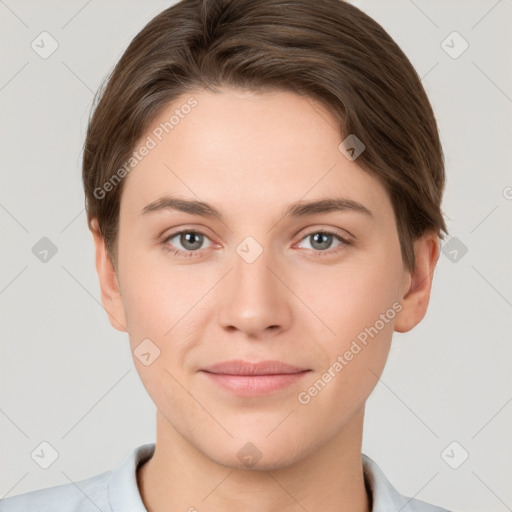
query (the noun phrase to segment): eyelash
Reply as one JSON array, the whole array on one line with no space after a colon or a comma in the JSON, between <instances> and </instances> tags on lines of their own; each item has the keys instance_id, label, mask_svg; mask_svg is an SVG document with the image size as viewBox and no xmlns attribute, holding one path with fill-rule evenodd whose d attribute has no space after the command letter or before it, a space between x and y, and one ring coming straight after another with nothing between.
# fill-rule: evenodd
<instances>
[{"instance_id":1,"label":"eyelash","mask_svg":"<svg viewBox=\"0 0 512 512\"><path fill-rule=\"evenodd\" d=\"M201 257L203 252L205 252L207 249L192 251L183 251L170 246L167 241L179 235L186 233L200 235L209 238L205 233L191 229L189 230L182 230L169 235L164 239L162 244L167 252L171 253L178 257L184 257L188 258L193 257ZM322 251L311 249L317 258L325 255L332 255L337 253L344 248L343 246L350 246L354 244L352 242L342 237L338 234L332 231L326 230L319 230L317 229L305 234L302 238L301 241L314 234L324 234L332 236L342 242L341 249L339 247L334 250L329 249L324 251Z\"/></svg>"}]
</instances>

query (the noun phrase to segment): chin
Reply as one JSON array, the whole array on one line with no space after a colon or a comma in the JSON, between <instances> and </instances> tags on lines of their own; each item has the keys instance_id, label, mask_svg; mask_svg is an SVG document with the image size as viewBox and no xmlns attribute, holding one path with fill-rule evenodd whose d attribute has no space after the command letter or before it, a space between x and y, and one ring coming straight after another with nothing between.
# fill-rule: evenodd
<instances>
[{"instance_id":1,"label":"chin","mask_svg":"<svg viewBox=\"0 0 512 512\"><path fill-rule=\"evenodd\" d=\"M265 438L266 433L259 436L247 436L247 441L243 440L238 436L234 439L230 439L229 443L224 445L212 443L207 447L207 451L202 451L206 456L216 463L233 470L264 471L282 469L292 465L298 460L306 455L304 450L305 445L301 443L299 449L290 437L287 438L290 442L284 446L281 440L277 443ZM219 450L215 452L210 451L213 445Z\"/></svg>"}]
</instances>

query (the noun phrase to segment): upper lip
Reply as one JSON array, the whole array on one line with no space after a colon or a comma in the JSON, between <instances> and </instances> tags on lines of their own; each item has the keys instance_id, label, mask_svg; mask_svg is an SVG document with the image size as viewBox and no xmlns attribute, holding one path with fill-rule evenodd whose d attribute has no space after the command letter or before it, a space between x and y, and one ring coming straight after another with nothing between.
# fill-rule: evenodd
<instances>
[{"instance_id":1,"label":"upper lip","mask_svg":"<svg viewBox=\"0 0 512 512\"><path fill-rule=\"evenodd\" d=\"M238 375L266 375L293 374L308 371L308 369L287 364L279 361L269 360L253 363L241 360L232 360L215 364L205 368L202 368L202 371L219 374Z\"/></svg>"}]
</instances>

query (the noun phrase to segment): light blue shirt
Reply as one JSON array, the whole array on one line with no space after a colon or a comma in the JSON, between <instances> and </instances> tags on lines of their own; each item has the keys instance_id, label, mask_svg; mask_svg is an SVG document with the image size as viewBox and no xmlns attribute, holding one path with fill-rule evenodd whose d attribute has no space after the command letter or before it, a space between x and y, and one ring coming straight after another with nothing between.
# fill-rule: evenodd
<instances>
[{"instance_id":1,"label":"light blue shirt","mask_svg":"<svg viewBox=\"0 0 512 512\"><path fill-rule=\"evenodd\" d=\"M139 492L136 473L137 467L153 455L155 448L154 442L140 446L131 451L116 468L74 483L67 483L5 498L0 501L0 512L147 512ZM373 501L372 512L451 512L446 509L415 499L406 497L398 493L376 463L363 453L362 458L365 480Z\"/></svg>"}]
</instances>

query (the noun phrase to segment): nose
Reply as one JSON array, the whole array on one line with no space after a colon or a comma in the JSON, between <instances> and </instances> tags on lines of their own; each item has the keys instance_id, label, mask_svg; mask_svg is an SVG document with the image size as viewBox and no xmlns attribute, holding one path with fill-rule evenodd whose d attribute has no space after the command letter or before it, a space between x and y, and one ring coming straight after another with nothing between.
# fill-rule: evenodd
<instances>
[{"instance_id":1,"label":"nose","mask_svg":"<svg viewBox=\"0 0 512 512\"><path fill-rule=\"evenodd\" d=\"M219 291L218 321L225 330L239 331L247 337L257 339L266 339L274 336L279 332L288 328L292 318L291 303L293 294L286 285L286 276L268 250L264 250L252 263L235 253L232 259L232 269L222 281Z\"/></svg>"}]
</instances>

